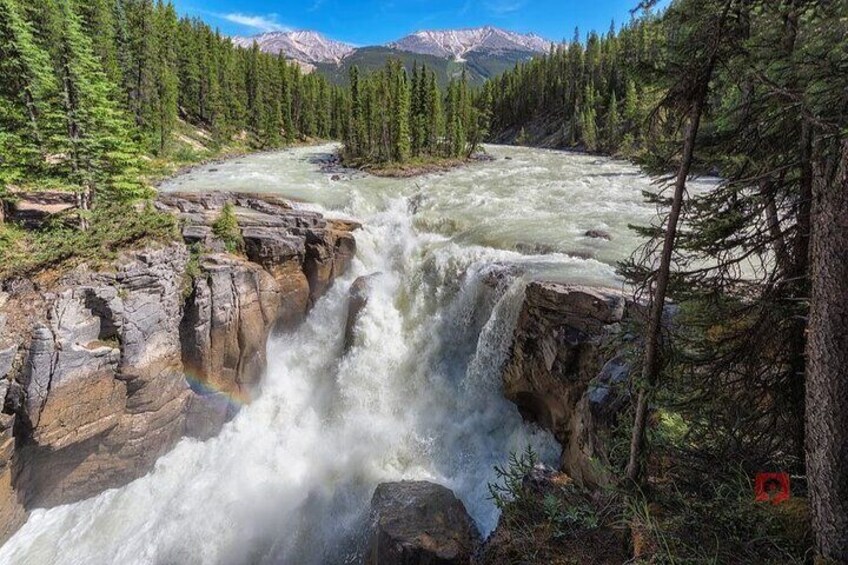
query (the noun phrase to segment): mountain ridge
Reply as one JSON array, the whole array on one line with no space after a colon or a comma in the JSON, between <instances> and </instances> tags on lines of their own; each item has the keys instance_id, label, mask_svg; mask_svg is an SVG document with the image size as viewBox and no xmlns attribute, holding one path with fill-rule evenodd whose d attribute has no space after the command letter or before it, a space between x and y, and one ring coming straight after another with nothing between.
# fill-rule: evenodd
<instances>
[{"instance_id":1,"label":"mountain ridge","mask_svg":"<svg viewBox=\"0 0 848 565\"><path fill-rule=\"evenodd\" d=\"M402 51L445 57L452 57L460 62L466 54L473 52L489 52L522 51L542 54L548 52L555 43L532 33L523 34L492 26L439 30L420 30L386 45Z\"/></svg>"},{"instance_id":2,"label":"mountain ridge","mask_svg":"<svg viewBox=\"0 0 848 565\"><path fill-rule=\"evenodd\" d=\"M379 47L423 55L428 55L460 61L469 53L485 53L523 52L529 54L545 54L555 43L533 33L520 33L493 26L483 26L457 29L420 30L389 43L359 47L330 38L319 32L310 30L292 31L272 31L249 37L234 36L230 39L238 46L250 47L255 41L263 52L280 53L291 60L312 65L322 63L339 63L359 50Z\"/></svg>"},{"instance_id":3,"label":"mountain ridge","mask_svg":"<svg viewBox=\"0 0 848 565\"><path fill-rule=\"evenodd\" d=\"M281 53L287 58L303 64L308 64L338 62L357 49L352 45L331 39L317 31L304 30L300 31L282 31L268 32L249 37L231 37L234 44L243 47L251 47L255 41L262 51L272 53Z\"/></svg>"}]
</instances>

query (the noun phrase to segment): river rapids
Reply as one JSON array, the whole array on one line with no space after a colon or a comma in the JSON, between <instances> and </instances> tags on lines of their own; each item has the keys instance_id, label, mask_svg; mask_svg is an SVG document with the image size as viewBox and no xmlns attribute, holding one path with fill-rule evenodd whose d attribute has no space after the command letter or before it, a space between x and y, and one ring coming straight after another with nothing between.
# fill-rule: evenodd
<instances>
[{"instance_id":1,"label":"river rapids","mask_svg":"<svg viewBox=\"0 0 848 565\"><path fill-rule=\"evenodd\" d=\"M522 420L516 407L501 397L499 370L508 350L526 279L539 278L620 287L613 265L630 254L639 243L627 224L651 222L657 211L643 203L642 193L652 182L627 163L589 156L520 148L487 147L495 160L420 179L382 179L358 174L335 177L321 171L316 162L333 150L332 145L256 155L200 168L167 183L162 190L202 190L265 191L279 193L328 216L360 219L365 227L356 233L358 252L352 268L314 308L305 324L292 334L272 337L267 344L269 364L259 399L243 409L218 437L205 442L187 439L158 461L154 471L130 484L76 504L32 512L27 524L0 550L0 564L122 564L203 565L356 563L360 561L371 492L379 482L407 479L426 479L448 486L462 499L484 536L496 526L498 514L486 486L497 479L493 468L529 445L549 463L558 461L559 446L549 434ZM360 320L355 346L345 355L342 344L349 286L356 277L381 272ZM507 268L526 276L492 285L492 273ZM587 230L603 230L611 241L586 237Z\"/></svg>"}]
</instances>

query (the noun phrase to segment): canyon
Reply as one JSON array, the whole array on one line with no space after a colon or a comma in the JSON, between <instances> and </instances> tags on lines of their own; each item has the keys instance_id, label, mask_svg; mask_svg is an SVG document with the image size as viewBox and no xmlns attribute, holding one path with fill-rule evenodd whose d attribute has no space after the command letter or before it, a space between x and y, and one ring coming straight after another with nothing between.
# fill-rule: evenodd
<instances>
[{"instance_id":1,"label":"canyon","mask_svg":"<svg viewBox=\"0 0 848 565\"><path fill-rule=\"evenodd\" d=\"M651 182L624 163L539 150L487 147L494 160L412 182L345 172L330 176L315 166L329 148L316 147L242 158L192 171L163 185L155 206L179 217L183 241L131 251L107 266L79 267L58 280L9 281L3 294L5 391L2 507L7 537L25 522L0 551L0 563L151 562L220 563L328 563L365 560L374 555L440 555L449 562L465 563L499 522L487 488L509 455L531 447L542 463L589 487L604 486L605 437L628 393L628 365L616 336L639 311L617 282L611 264L630 248L627 222L650 218L640 193ZM232 255L216 237L213 224L227 203L234 207L243 241L242 252ZM569 211L551 214L551 200L562 190L569 195ZM427 537L444 520L465 526ZM584 235L602 229L610 239ZM411 515L404 508L430 509Z\"/></svg>"}]
</instances>

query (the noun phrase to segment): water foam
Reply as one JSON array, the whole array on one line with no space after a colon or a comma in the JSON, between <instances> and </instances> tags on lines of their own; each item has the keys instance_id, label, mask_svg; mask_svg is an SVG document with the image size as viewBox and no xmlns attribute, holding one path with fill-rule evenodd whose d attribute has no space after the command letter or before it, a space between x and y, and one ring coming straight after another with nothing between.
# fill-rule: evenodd
<instances>
[{"instance_id":1,"label":"water foam","mask_svg":"<svg viewBox=\"0 0 848 565\"><path fill-rule=\"evenodd\" d=\"M311 199L317 209L331 208L366 219L366 227L357 233L358 251L350 274L336 283L297 332L272 338L268 343L269 365L261 396L213 439L203 443L187 439L158 461L154 472L128 485L76 504L33 512L27 524L0 550L0 564L160 564L349 563L360 558L370 496L379 481L426 478L454 489L484 534L496 526L497 510L488 498L487 484L495 480L494 466L529 445L552 463L560 451L551 435L523 422L514 406L501 396L499 369L507 353L523 293L522 279L507 282L492 274L499 264L530 272L612 283L615 279L609 262L575 258L559 251L533 256L515 252L510 245L520 238L534 243L551 241L556 230L574 244L580 237L573 217L591 218L593 205L600 211L594 220L618 233L633 211L635 198L620 185L604 196L597 185L580 188L579 172L590 165L584 158L515 149L515 165L474 169L422 180L424 187L381 179L333 183L307 165L308 149L276 156L265 155L219 166L220 173L200 171L173 184L178 190L220 184L226 189L242 189L244 168L255 173L251 182L272 177L267 188ZM355 346L345 355L342 340L349 286L356 276L382 272L372 285L370 299L359 321ZM460 226L472 226L475 212L479 225L467 233L425 229L431 222L446 219ZM604 162L596 168L621 172L622 177L604 177L604 183L632 181L629 168ZM554 208L546 190L567 192L572 199ZM548 176L548 186L519 175L515 171ZM570 160L554 171L546 170L555 159ZM572 181L555 178L570 166Z\"/></svg>"}]
</instances>

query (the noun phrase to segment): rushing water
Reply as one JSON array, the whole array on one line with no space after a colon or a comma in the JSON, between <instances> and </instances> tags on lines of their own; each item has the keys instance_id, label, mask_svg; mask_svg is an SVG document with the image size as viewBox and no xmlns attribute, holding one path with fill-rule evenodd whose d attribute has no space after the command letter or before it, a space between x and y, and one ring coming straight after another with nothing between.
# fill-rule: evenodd
<instances>
[{"instance_id":1,"label":"rushing water","mask_svg":"<svg viewBox=\"0 0 848 565\"><path fill-rule=\"evenodd\" d=\"M237 416L218 437L205 442L185 440L158 462L154 471L131 484L77 504L33 512L27 524L0 551L0 564L152 564L357 563L371 494L380 481L425 478L449 486L462 499L484 534L496 526L497 512L488 497L487 484L495 479L493 467L530 444L547 461L556 462L560 449L550 435L522 421L516 408L500 396L498 371L507 350L523 292L521 279L498 288L484 282L491 270L512 265L529 276L619 286L612 264L632 251L637 243L626 224L648 222L655 212L642 203L641 193L651 182L628 164L594 157L526 149L489 147L496 160L449 173L412 180L380 179L357 175L336 180L318 170L313 158L332 150L330 146L254 156L203 168L170 182L163 190L230 190L279 192L325 214L360 218L366 226L357 233L358 253L350 274L338 281L297 332L269 340L269 365L261 396ZM357 343L345 356L341 342L350 283L359 275L381 272L359 324ZM609 232L613 241L589 239L582 235L591 228Z\"/></svg>"}]
</instances>

